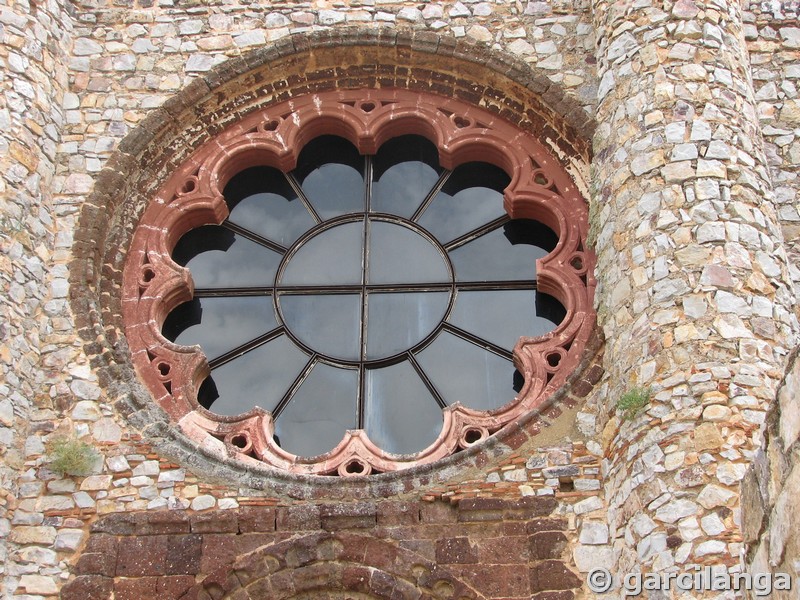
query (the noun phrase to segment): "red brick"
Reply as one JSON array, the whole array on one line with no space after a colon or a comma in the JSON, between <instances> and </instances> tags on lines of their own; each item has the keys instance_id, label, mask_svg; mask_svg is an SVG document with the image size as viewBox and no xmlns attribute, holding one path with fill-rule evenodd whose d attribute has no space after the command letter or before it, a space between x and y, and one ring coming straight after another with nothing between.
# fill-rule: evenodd
<instances>
[{"instance_id":1,"label":"red brick","mask_svg":"<svg viewBox=\"0 0 800 600\"><path fill-rule=\"evenodd\" d=\"M195 577L187 575L175 575L175 576L158 577L156 593L159 600L170 600L182 598L183 594L195 584Z\"/></svg>"},{"instance_id":2,"label":"red brick","mask_svg":"<svg viewBox=\"0 0 800 600\"><path fill-rule=\"evenodd\" d=\"M532 560L558 559L561 558L568 541L564 533L557 531L537 532L530 536L530 555Z\"/></svg>"},{"instance_id":3,"label":"red brick","mask_svg":"<svg viewBox=\"0 0 800 600\"><path fill-rule=\"evenodd\" d=\"M126 539L120 544L117 561L116 573L118 577L130 577L165 574L165 566L167 554L167 536L143 536Z\"/></svg>"},{"instance_id":4,"label":"red brick","mask_svg":"<svg viewBox=\"0 0 800 600\"><path fill-rule=\"evenodd\" d=\"M61 591L61 600L107 600L111 597L113 586L113 580L109 578L95 575L82 575L71 581L64 586Z\"/></svg>"},{"instance_id":5,"label":"red brick","mask_svg":"<svg viewBox=\"0 0 800 600\"><path fill-rule=\"evenodd\" d=\"M117 579L114 584L114 596L115 600L143 600L151 598L160 598L157 594L157 577L143 577L139 578Z\"/></svg>"},{"instance_id":6,"label":"red brick","mask_svg":"<svg viewBox=\"0 0 800 600\"><path fill-rule=\"evenodd\" d=\"M464 537L458 537L439 540L436 542L435 553L437 563L442 564L466 564L478 562L478 552L470 543L468 538Z\"/></svg>"},{"instance_id":7,"label":"red brick","mask_svg":"<svg viewBox=\"0 0 800 600\"><path fill-rule=\"evenodd\" d=\"M477 539L476 543L478 550L478 562L481 564L523 564L527 563L529 553L527 536L510 536L506 537L501 537L485 539Z\"/></svg>"},{"instance_id":8,"label":"red brick","mask_svg":"<svg viewBox=\"0 0 800 600\"><path fill-rule=\"evenodd\" d=\"M194 534L168 536L168 547L165 568L166 575L194 575L200 572L203 540L201 535Z\"/></svg>"},{"instance_id":9,"label":"red brick","mask_svg":"<svg viewBox=\"0 0 800 600\"><path fill-rule=\"evenodd\" d=\"M76 573L82 575L101 575L109 577L114 577L116 570L116 553L84 553L79 557L75 570Z\"/></svg>"},{"instance_id":10,"label":"red brick","mask_svg":"<svg viewBox=\"0 0 800 600\"><path fill-rule=\"evenodd\" d=\"M539 563L530 570L530 588L532 593L549 590L564 590L581 587L583 583L581 579L566 567L561 561L553 560L549 560Z\"/></svg>"},{"instance_id":11,"label":"red brick","mask_svg":"<svg viewBox=\"0 0 800 600\"><path fill-rule=\"evenodd\" d=\"M239 509L238 522L239 520L239 531L242 533L255 532L268 532L275 531L276 511L274 507L244 507Z\"/></svg>"}]
</instances>

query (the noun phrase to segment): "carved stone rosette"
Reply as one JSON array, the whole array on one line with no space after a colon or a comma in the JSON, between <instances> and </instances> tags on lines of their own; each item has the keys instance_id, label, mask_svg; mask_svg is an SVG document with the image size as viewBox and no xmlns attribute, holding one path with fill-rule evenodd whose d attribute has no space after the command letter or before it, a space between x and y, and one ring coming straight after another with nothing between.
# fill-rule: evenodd
<instances>
[{"instance_id":1,"label":"carved stone rosette","mask_svg":"<svg viewBox=\"0 0 800 600\"><path fill-rule=\"evenodd\" d=\"M159 405L183 432L208 452L299 473L348 476L400 470L434 461L477 443L541 405L559 388L577 365L596 321L592 305L595 256L584 244L588 228L587 206L570 177L540 142L487 111L453 99L401 90L382 89L327 92L304 96L256 111L207 142L167 180L146 210L133 237L124 272L123 309L127 337L135 368ZM165 318L176 306L193 298L194 286L189 270L174 263L170 253L183 234L202 225L222 223L229 213L222 191L233 176L252 166L270 166L285 172L292 170L305 143L321 135L336 135L351 141L362 154L374 154L385 140L407 134L421 135L437 145L441 165L448 170L473 160L492 163L509 174L512 180L504 192L504 207L511 218L537 219L555 231L559 239L556 249L537 263L538 289L558 299L568 311L561 325L545 336L520 339L514 349L514 364L524 378L524 385L516 399L492 411L471 410L456 403L444 409L442 432L429 447L413 455L393 455L374 445L363 430L350 430L333 450L315 457L299 457L285 451L273 442L273 416L259 407L233 417L216 416L197 403L197 390L209 373L208 362L199 346L184 347L167 341L160 332Z\"/></svg>"}]
</instances>

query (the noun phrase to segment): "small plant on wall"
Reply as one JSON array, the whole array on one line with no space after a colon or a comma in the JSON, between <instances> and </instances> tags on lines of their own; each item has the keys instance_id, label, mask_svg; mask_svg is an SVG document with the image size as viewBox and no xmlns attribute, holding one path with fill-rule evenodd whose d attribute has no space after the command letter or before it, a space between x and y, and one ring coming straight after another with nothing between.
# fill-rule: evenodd
<instances>
[{"instance_id":1,"label":"small plant on wall","mask_svg":"<svg viewBox=\"0 0 800 600\"><path fill-rule=\"evenodd\" d=\"M650 388L642 388L638 387L630 390L620 397L617 403L617 410L621 411L623 420L633 420L642 408L643 408L649 403L651 392Z\"/></svg>"},{"instance_id":2,"label":"small plant on wall","mask_svg":"<svg viewBox=\"0 0 800 600\"><path fill-rule=\"evenodd\" d=\"M74 438L59 437L50 442L48 456L48 465L51 470L63 476L84 476L90 474L98 455L95 449L89 444Z\"/></svg>"}]
</instances>

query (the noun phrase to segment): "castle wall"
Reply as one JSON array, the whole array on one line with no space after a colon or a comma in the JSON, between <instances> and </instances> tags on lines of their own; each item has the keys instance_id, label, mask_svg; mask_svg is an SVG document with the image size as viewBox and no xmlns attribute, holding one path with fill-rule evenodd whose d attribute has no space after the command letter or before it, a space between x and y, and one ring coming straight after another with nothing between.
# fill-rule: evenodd
<instances>
[{"instance_id":1,"label":"castle wall","mask_svg":"<svg viewBox=\"0 0 800 600\"><path fill-rule=\"evenodd\" d=\"M5 593L50 598L72 575L75 597L105 597L133 557L98 563L105 539L164 546L166 532L143 521L117 531L122 514L175 513L181 535L195 534L223 545L227 526L249 510L311 510L308 498L254 488L244 472L242 486L209 475L208 464L177 447L167 456L159 449L163 431L147 428L99 341L95 351L75 331L92 331L97 315L73 313L67 301L73 241L90 253L106 240L74 237L82 208L102 219L101 207L86 202L99 186L120 186L136 172L135 149L147 146L155 122L187 114L167 100L186 88L200 98L231 70L249 68L240 58L259 48L282 48L310 32L381 28L399 34L395 44L492 52L532 66L530 92L579 123L597 119L592 178L587 169L589 127L582 131L584 145L566 166L595 205L600 323L608 345L562 402L483 462L478 459L443 483L420 478L401 491L417 510L458 515L460 501L478 496L556 498L548 541L537 550L535 530L516 531L526 561L557 561L579 578L598 565L621 572L721 563L735 571L749 543L748 564L758 571L779 550L782 569L797 572L790 521L780 519L793 496L792 435L779 426L791 413L795 373L779 388L787 354L797 342L798 187L797 13L757 3L743 13L727 3L678 1L665 11L648 3L471 1L419 3L366 0L359 2L271 2L268 8L243 2L56 2L41 5L22 2L0 8L5 105L0 108L0 193L13 201L2 204L1 321L0 445L5 446L0 483L0 562L5 562ZM77 431L100 455L88 477L60 477L47 468L45 441ZM494 547L466 524L451 548L416 541L418 555L468 572L472 556ZM756 451L764 422L771 424L761 470L747 478L769 504L764 516L742 517L738 486ZM508 595L572 594L574 579L564 581L510 580ZM134 569L133 595L198 572L169 572L165 561L160 570ZM633 388L651 386L652 402L630 421L614 410L617 399ZM354 515L342 530L379 526L384 504L372 516ZM270 544L307 529L287 523ZM125 139L128 162L108 163ZM106 265L103 275L112 279L117 265ZM782 407L767 413L778 392ZM414 41L411 31L430 34ZM114 333L96 330L98 340Z\"/></svg>"},{"instance_id":2,"label":"castle wall","mask_svg":"<svg viewBox=\"0 0 800 600\"><path fill-rule=\"evenodd\" d=\"M758 435L782 374L786 355L797 342L794 296L769 170L763 149L746 52L743 16L735 3L679 1L667 4L598 2L592 6L599 45L599 87L593 187L599 287L599 321L607 336L605 363L609 391L604 410L608 410L632 388L649 389L651 402L629 419L612 414L603 431L609 523L619 572L710 566L736 571L742 549L738 487L758 443Z\"/></svg>"},{"instance_id":3,"label":"castle wall","mask_svg":"<svg viewBox=\"0 0 800 600\"><path fill-rule=\"evenodd\" d=\"M0 596L13 591L21 577L38 578L39 569L46 573L42 579L50 589L56 585L49 572L57 562L55 550L44 550L37 564L22 565L13 560L19 547L8 542L11 528L27 518L42 523L41 515L23 516L15 511L23 484L18 477L32 465L27 461L43 452L42 437L48 431L27 428L30 419L54 419L50 403L51 366L42 360L48 343L68 344L73 332L68 323L54 319L66 306L66 269L51 270L52 262L71 247L71 240L58 236L56 222L61 216L51 191L64 121L62 105L69 83L66 62L71 43L72 13L68 2L54 0L35 4L24 1L5 3L0 8L0 152L0 249L0 408ZM43 492L43 484L38 484L37 494Z\"/></svg>"}]
</instances>

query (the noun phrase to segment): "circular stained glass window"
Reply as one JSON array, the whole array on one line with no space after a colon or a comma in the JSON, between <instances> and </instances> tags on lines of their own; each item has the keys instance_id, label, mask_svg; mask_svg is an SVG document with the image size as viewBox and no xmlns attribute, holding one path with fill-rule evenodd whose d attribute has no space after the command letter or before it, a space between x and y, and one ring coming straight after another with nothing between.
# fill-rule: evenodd
<instances>
[{"instance_id":1,"label":"circular stained glass window","mask_svg":"<svg viewBox=\"0 0 800 600\"><path fill-rule=\"evenodd\" d=\"M503 190L511 181L506 173L489 163L469 162L450 171L440 167L436 147L422 137L408 135L388 140L373 156L363 156L345 139L323 135L304 146L295 169L287 174L268 167L248 168L232 178L224 193L231 215L220 225L207 225L188 232L175 247L173 260L189 268L195 285L194 299L174 309L163 324L163 335L181 345L201 345L212 371L199 390L198 403L217 415L237 415L258 406L273 413L276 443L293 455L312 456L327 452L339 443L347 430L362 429L378 447L395 454L416 453L433 443L442 430L442 409L456 402L473 409L487 412L511 401L523 382L512 363L512 351L520 336L540 336L555 328L566 313L559 301L536 290L536 261L555 248L558 236L538 221L509 218L503 208Z\"/></svg>"}]
</instances>

